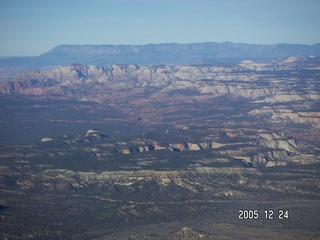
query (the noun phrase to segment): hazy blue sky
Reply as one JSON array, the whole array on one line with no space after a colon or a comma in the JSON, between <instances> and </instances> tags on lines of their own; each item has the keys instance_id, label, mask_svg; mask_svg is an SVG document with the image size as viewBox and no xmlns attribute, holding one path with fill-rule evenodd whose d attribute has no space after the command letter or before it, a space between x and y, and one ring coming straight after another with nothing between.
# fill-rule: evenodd
<instances>
[{"instance_id":1,"label":"hazy blue sky","mask_svg":"<svg viewBox=\"0 0 320 240\"><path fill-rule=\"evenodd\" d=\"M27 55L33 56L43 53L60 44L139 44L173 42L180 43L207 42L220 42L229 41L233 42L274 44L275 43L295 43L312 44L320 42L320 0L314 0L0 0L0 56Z\"/></svg>"}]
</instances>

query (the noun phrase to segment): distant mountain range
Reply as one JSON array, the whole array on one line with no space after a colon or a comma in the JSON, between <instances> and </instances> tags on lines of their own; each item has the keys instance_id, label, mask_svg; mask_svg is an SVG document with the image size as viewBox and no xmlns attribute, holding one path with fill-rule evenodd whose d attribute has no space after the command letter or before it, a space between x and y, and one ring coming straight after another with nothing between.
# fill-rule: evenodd
<instances>
[{"instance_id":1,"label":"distant mountain range","mask_svg":"<svg viewBox=\"0 0 320 240\"><path fill-rule=\"evenodd\" d=\"M167 64L171 65L182 64L208 64L216 62L231 62L245 60L263 61L277 59L284 59L293 56L301 55L304 56L313 55L320 56L320 44L309 45L297 44L278 44L272 45L250 44L225 42L221 43L208 42L204 43L181 44L173 43L138 45L60 45L45 53L39 56L31 57L13 57L4 59L0 59L0 67L25 67L30 68L60 65L81 64L90 64L100 66L104 66L114 64L141 64L146 65Z\"/></svg>"}]
</instances>

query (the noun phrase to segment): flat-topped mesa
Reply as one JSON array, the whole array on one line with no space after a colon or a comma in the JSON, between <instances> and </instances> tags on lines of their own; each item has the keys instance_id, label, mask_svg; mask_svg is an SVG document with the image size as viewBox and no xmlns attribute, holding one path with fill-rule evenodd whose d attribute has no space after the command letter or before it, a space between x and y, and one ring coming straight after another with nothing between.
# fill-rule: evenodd
<instances>
[{"instance_id":1,"label":"flat-topped mesa","mask_svg":"<svg viewBox=\"0 0 320 240\"><path fill-rule=\"evenodd\" d=\"M75 63L88 64L92 64L100 66L116 64L118 63L125 64L138 64L149 65L166 64L173 65L198 63L207 64L225 62L231 62L242 61L248 59L258 62L267 61L278 59L284 60L291 56L309 56L311 55L320 56L320 44L309 45L297 44L275 44L271 45L224 42L220 43L214 42L206 42L204 43L192 43L188 44L168 43L137 45L91 45L87 44L81 45L60 45L45 53L34 57L20 57L0 59L0 67L31 67L35 68L42 67L47 67L61 64L68 65ZM290 59L286 63L296 63Z\"/></svg>"}]
</instances>

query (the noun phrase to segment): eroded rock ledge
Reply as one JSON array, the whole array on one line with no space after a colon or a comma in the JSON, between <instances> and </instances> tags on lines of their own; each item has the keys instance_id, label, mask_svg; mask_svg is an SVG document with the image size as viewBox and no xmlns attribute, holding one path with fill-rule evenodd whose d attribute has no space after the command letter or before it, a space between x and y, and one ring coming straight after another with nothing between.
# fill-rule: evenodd
<instances>
[{"instance_id":1,"label":"eroded rock ledge","mask_svg":"<svg viewBox=\"0 0 320 240\"><path fill-rule=\"evenodd\" d=\"M287 137L283 132L273 132L261 130L255 135L250 135L252 132L225 133L228 138L223 141L217 137L210 136L211 141L199 142L191 142L173 143L163 142L151 139L141 138L122 141L115 141L111 139L106 135L101 134L97 129L89 129L87 133L74 138L67 136L56 140L48 137L42 139L42 142L54 142L72 145L90 142L99 142L92 147L83 147L83 150L89 155L102 158L114 153L125 154L139 153L157 151L169 151L173 152L190 151L199 151L208 149L212 149L216 155L219 155L227 161L234 159L242 161L244 165L248 167L259 166L266 166L268 167L280 165L286 165L293 162L303 164L313 163L301 157L301 149L303 148L295 139Z\"/></svg>"}]
</instances>

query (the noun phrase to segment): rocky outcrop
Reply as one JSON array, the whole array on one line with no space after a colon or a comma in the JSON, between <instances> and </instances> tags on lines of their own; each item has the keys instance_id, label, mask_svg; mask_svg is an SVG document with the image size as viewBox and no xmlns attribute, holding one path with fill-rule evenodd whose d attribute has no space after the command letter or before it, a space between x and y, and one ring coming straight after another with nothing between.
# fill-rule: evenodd
<instances>
[{"instance_id":1,"label":"rocky outcrop","mask_svg":"<svg viewBox=\"0 0 320 240\"><path fill-rule=\"evenodd\" d=\"M54 138L46 137L45 137L41 139L41 142L49 142L54 141Z\"/></svg>"},{"instance_id":2,"label":"rocky outcrop","mask_svg":"<svg viewBox=\"0 0 320 240\"><path fill-rule=\"evenodd\" d=\"M203 239L210 235L206 233L206 232L198 230L196 230L190 227L183 227L181 230L174 232L168 234L167 239Z\"/></svg>"},{"instance_id":3,"label":"rocky outcrop","mask_svg":"<svg viewBox=\"0 0 320 240\"><path fill-rule=\"evenodd\" d=\"M302 109L298 111L294 109L291 109L287 106L281 105L279 106L266 106L261 109L256 109L251 111L250 113L251 115L262 116L267 116L273 122L286 122L291 121L296 123L309 124L316 128L320 129L320 116L319 112L307 109L307 108Z\"/></svg>"},{"instance_id":4,"label":"rocky outcrop","mask_svg":"<svg viewBox=\"0 0 320 240\"><path fill-rule=\"evenodd\" d=\"M263 130L259 130L257 135L251 135L250 131L246 133L240 131L237 133L228 133L229 139L224 139L224 142L213 141L201 142L192 142L168 143L160 142L150 139L128 139L124 141L116 141L106 135L102 134L96 129L89 129L86 133L74 138L67 136L57 139L46 137L41 140L42 143L53 141L59 142L73 146L83 143L91 142L98 143L91 147L83 147L81 151L90 156L105 157L111 154L127 154L166 150L172 152L195 151L200 151L208 149L214 150L213 153L218 154L228 160L234 159L243 162L245 167L250 167L284 165L290 162L293 162L292 157L300 153L301 146L295 139L287 137L285 133L281 132L274 132ZM248 141L234 141L239 135L247 135Z\"/></svg>"}]
</instances>

